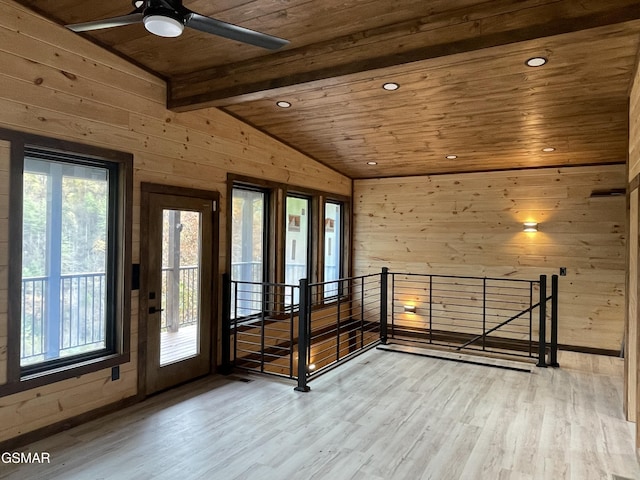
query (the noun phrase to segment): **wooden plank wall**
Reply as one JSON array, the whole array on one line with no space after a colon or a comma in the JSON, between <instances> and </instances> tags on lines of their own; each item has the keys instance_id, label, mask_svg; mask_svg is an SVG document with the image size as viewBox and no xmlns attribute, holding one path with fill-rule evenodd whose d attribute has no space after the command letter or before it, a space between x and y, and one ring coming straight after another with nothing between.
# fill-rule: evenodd
<instances>
[{"instance_id":1,"label":"wooden plank wall","mask_svg":"<svg viewBox=\"0 0 640 480\"><path fill-rule=\"evenodd\" d=\"M5 383L7 379L7 321L8 299L8 243L9 237L8 226L9 204L9 188L10 146L8 142L0 141L0 384Z\"/></svg>"},{"instance_id":2,"label":"wooden plank wall","mask_svg":"<svg viewBox=\"0 0 640 480\"><path fill-rule=\"evenodd\" d=\"M637 421L636 405L637 399L637 370L638 354L637 341L633 341L638 338L638 300L637 296L638 288L638 254L639 244L638 240L639 204L639 194L638 189L634 189L630 194L629 226L628 261L628 267L629 271L627 287L627 322L625 336L625 356L627 367L633 367L626 370L627 375L626 390L627 418L631 421Z\"/></svg>"},{"instance_id":3,"label":"wooden plank wall","mask_svg":"<svg viewBox=\"0 0 640 480\"><path fill-rule=\"evenodd\" d=\"M620 351L623 336L625 264L625 197L589 198L593 189L621 188L625 182L625 165L606 166L551 169L363 180L354 181L354 250L356 275L379 271L384 265L397 272L404 272L536 279L541 274L557 274L560 267L567 267L567 277L560 277L559 340L562 344ZM539 233L525 233L522 226L525 221L540 222Z\"/></svg>"},{"instance_id":4,"label":"wooden plank wall","mask_svg":"<svg viewBox=\"0 0 640 480\"><path fill-rule=\"evenodd\" d=\"M627 196L629 200L628 219L629 240L628 245L628 269L626 290L627 298L627 309L625 339L625 401L626 413L628 420L637 422L640 415L640 406L638 402L638 391L640 387L638 363L638 346L640 339L638 301L640 282L640 267L639 263L640 243L639 239L640 207L640 192L639 188L640 174L640 71L636 70L635 76L630 95L629 108L629 144ZM636 422L636 447L640 448L640 425Z\"/></svg>"},{"instance_id":5,"label":"wooden plank wall","mask_svg":"<svg viewBox=\"0 0 640 480\"><path fill-rule=\"evenodd\" d=\"M12 129L134 153L134 196L133 263L139 263L140 182L153 182L220 191L223 203L226 198L226 175L230 172L311 188L321 185L324 190L347 196L351 194L351 180L344 177L218 110L212 109L190 113L176 114L165 109L166 87L164 82L99 48L71 32L38 16L9 0L0 1L0 126ZM49 425L136 394L137 364L138 299L134 292L132 300L132 361L121 368L121 379L111 382L109 369L22 393L0 398L0 441ZM5 381L6 307L6 238L0 237L0 380ZM225 245L226 205L222 204L220 223L220 267L226 266ZM0 184L0 207L6 206L7 182ZM0 208L0 236L6 235L6 217Z\"/></svg>"}]
</instances>

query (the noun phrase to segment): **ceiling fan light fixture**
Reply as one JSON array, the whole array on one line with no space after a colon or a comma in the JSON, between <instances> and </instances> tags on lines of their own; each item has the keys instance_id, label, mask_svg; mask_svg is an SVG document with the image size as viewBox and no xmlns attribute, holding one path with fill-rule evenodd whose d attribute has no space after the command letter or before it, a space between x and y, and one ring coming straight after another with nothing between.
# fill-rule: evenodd
<instances>
[{"instance_id":1,"label":"ceiling fan light fixture","mask_svg":"<svg viewBox=\"0 0 640 480\"><path fill-rule=\"evenodd\" d=\"M184 29L184 25L182 21L163 12L158 14L154 13L148 14L144 16L143 21L146 30L155 35L163 37L177 37L181 35Z\"/></svg>"}]
</instances>

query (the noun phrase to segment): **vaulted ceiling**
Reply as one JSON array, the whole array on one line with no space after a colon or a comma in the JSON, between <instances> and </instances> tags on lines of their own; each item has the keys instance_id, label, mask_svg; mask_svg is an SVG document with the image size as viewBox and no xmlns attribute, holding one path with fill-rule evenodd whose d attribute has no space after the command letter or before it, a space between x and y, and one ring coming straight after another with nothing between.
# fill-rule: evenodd
<instances>
[{"instance_id":1,"label":"vaulted ceiling","mask_svg":"<svg viewBox=\"0 0 640 480\"><path fill-rule=\"evenodd\" d=\"M177 38L161 38L148 33L141 23L80 34L168 80L168 108L181 111L217 106L352 178L511 169L532 167L623 163L627 155L627 101L640 41L640 5L632 0L393 0L184 0L184 6L203 15L290 40L284 48L272 51L190 29ZM63 25L129 14L134 9L129 1L91 2L79 0L19 0L23 4ZM531 68L524 61L537 55L549 60L543 67ZM384 82L395 82L400 86L395 92L382 89ZM278 108L276 101L289 101L290 108Z\"/></svg>"}]
</instances>

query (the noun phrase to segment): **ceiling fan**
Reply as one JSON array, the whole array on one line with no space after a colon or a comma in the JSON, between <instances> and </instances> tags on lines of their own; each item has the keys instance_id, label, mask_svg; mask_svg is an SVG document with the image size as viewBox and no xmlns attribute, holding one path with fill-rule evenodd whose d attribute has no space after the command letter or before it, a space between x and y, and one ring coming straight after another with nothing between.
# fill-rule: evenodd
<instances>
[{"instance_id":1,"label":"ceiling fan","mask_svg":"<svg viewBox=\"0 0 640 480\"><path fill-rule=\"evenodd\" d=\"M65 25L71 30L77 32L83 32L140 23L151 33L164 37L176 37L182 34L185 26L204 32L271 50L275 50L289 44L287 40L245 28L196 13L184 7L181 0L133 0L134 11L127 15L88 22Z\"/></svg>"}]
</instances>

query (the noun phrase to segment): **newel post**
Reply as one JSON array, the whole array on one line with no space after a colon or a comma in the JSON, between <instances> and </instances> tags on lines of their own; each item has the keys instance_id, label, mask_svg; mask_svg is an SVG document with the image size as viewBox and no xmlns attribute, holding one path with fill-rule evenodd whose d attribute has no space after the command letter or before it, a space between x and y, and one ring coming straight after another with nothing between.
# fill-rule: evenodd
<instances>
[{"instance_id":1,"label":"newel post","mask_svg":"<svg viewBox=\"0 0 640 480\"><path fill-rule=\"evenodd\" d=\"M222 345L221 349L222 357L222 364L219 372L224 375L230 374L232 370L231 363L231 282L231 278L228 273L224 273L222 277Z\"/></svg>"},{"instance_id":2,"label":"newel post","mask_svg":"<svg viewBox=\"0 0 640 480\"><path fill-rule=\"evenodd\" d=\"M307 384L307 361L309 345L309 334L308 329L310 314L310 299L308 283L308 279L300 279L299 286L300 291L299 294L300 301L299 305L298 324L298 366L297 385L293 390L301 392L308 392L310 389Z\"/></svg>"},{"instance_id":3,"label":"newel post","mask_svg":"<svg viewBox=\"0 0 640 480\"><path fill-rule=\"evenodd\" d=\"M551 316L551 339L550 362L550 366L555 367L560 367L557 359L558 349L558 275L552 275Z\"/></svg>"},{"instance_id":4,"label":"newel post","mask_svg":"<svg viewBox=\"0 0 640 480\"><path fill-rule=\"evenodd\" d=\"M540 275L539 304L539 331L538 354L538 360L537 367L548 367L545 360L546 352L546 313L547 291L547 275Z\"/></svg>"},{"instance_id":5,"label":"newel post","mask_svg":"<svg viewBox=\"0 0 640 480\"><path fill-rule=\"evenodd\" d=\"M387 344L388 334L388 323L387 319L388 311L388 273L389 269L386 267L382 267L380 287L381 288L380 295L380 339L383 344Z\"/></svg>"}]
</instances>

